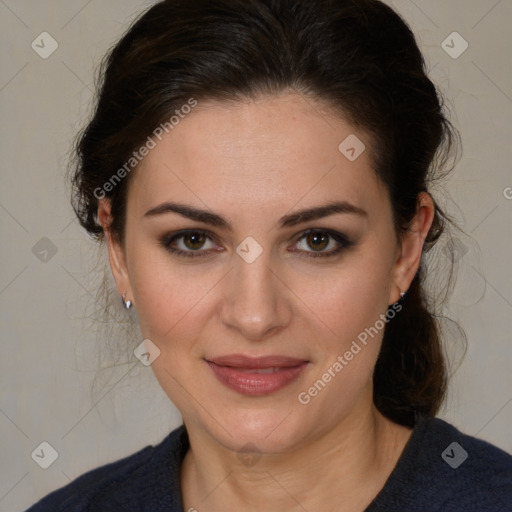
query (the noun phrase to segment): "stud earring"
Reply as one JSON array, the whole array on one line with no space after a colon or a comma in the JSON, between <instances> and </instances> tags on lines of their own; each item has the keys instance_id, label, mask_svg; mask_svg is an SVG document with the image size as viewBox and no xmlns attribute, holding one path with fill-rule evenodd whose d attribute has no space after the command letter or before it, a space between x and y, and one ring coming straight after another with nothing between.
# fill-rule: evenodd
<instances>
[{"instance_id":1,"label":"stud earring","mask_svg":"<svg viewBox=\"0 0 512 512\"><path fill-rule=\"evenodd\" d=\"M122 296L122 302L125 308L128 310L132 307L132 303L130 300L126 300L126 291Z\"/></svg>"}]
</instances>

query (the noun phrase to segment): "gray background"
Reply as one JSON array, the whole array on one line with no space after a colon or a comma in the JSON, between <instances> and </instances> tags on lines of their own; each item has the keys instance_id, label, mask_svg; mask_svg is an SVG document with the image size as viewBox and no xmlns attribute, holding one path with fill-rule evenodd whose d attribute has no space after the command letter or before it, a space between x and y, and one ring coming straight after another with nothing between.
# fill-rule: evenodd
<instances>
[{"instance_id":1,"label":"gray background","mask_svg":"<svg viewBox=\"0 0 512 512\"><path fill-rule=\"evenodd\" d=\"M97 281L92 271L100 254L74 219L63 178L72 138L88 117L95 69L100 59L138 13L153 2L136 0L0 0L1 57L0 96L2 185L0 195L0 225L3 245L0 278L0 314L2 323L0 409L1 462L0 508L2 512L23 510L50 491L65 484L87 470L129 454L160 440L181 420L148 369L137 363L117 368L109 384L93 401L88 390L95 372L103 339L87 322L95 308ZM510 0L397 0L390 2L412 26L430 69L430 76L445 94L451 119L461 132L464 152L444 192L433 193L458 220L469 236L457 239L459 277L446 311L465 328L468 338L468 353L452 379L448 403L440 415L464 431L512 451L511 321L512 315L512 200L511 145L512 77L510 63L512 8ZM51 444L60 455L48 469L42 469L30 456L43 440ZM43 30L49 32L60 46L51 56L44 60L30 46ZM468 49L457 58L450 57L440 44L455 30L469 43Z\"/></svg>"}]
</instances>

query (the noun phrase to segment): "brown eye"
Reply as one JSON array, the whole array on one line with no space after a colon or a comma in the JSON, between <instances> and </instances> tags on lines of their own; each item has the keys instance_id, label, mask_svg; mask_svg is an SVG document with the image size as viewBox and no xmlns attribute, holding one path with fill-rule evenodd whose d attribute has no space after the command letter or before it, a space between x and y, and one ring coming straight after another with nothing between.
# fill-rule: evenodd
<instances>
[{"instance_id":1,"label":"brown eye","mask_svg":"<svg viewBox=\"0 0 512 512\"><path fill-rule=\"evenodd\" d=\"M295 245L299 249L293 249L293 253L297 251L302 253L307 257L326 257L338 255L344 250L355 245L346 235L334 231L318 229L314 229L304 232Z\"/></svg>"},{"instance_id":2,"label":"brown eye","mask_svg":"<svg viewBox=\"0 0 512 512\"><path fill-rule=\"evenodd\" d=\"M177 255L191 258L211 255L213 251L218 251L222 249L216 246L208 232L199 230L190 230L188 231L183 231L165 236L160 240L160 244L169 252Z\"/></svg>"},{"instance_id":3,"label":"brown eye","mask_svg":"<svg viewBox=\"0 0 512 512\"><path fill-rule=\"evenodd\" d=\"M330 236L325 233L321 232L313 232L306 235L306 239L308 246L316 251L325 249L328 245L330 238Z\"/></svg>"},{"instance_id":4,"label":"brown eye","mask_svg":"<svg viewBox=\"0 0 512 512\"><path fill-rule=\"evenodd\" d=\"M207 238L204 233L198 232L193 232L183 235L182 238L184 243L187 248L193 250L197 250L202 248Z\"/></svg>"}]
</instances>

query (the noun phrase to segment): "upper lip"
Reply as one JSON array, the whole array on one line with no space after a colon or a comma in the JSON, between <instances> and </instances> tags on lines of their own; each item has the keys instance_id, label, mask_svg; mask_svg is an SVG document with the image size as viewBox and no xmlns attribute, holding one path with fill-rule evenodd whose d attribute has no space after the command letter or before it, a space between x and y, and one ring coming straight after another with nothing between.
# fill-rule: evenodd
<instances>
[{"instance_id":1,"label":"upper lip","mask_svg":"<svg viewBox=\"0 0 512 512\"><path fill-rule=\"evenodd\" d=\"M226 366L238 368L255 369L263 369L277 367L294 367L306 362L308 360L278 355L274 355L255 357L251 357L240 354L232 354L208 359L206 360L220 366Z\"/></svg>"}]
</instances>

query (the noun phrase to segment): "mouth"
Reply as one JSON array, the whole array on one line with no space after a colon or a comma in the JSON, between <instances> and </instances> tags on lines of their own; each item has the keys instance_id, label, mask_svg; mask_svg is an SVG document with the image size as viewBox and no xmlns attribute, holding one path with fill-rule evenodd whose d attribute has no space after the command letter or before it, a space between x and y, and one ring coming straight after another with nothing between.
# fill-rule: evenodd
<instances>
[{"instance_id":1,"label":"mouth","mask_svg":"<svg viewBox=\"0 0 512 512\"><path fill-rule=\"evenodd\" d=\"M293 358L285 356L265 356L253 358L238 354L209 359L205 361L213 372L216 378L225 386L243 395L256 396L264 396L275 392L289 385L301 375L309 363L308 360Z\"/></svg>"}]
</instances>

